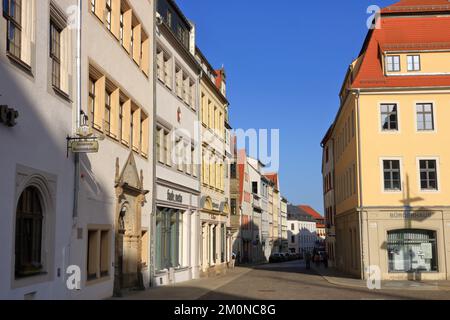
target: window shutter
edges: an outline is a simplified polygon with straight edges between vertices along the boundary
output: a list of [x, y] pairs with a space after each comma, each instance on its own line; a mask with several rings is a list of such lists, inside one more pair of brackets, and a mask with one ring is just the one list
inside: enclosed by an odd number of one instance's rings
[[128, 53], [131, 53], [131, 45], [132, 25], [132, 11], [131, 9], [123, 13], [123, 25], [124, 23], [123, 32], [123, 46]]
[[120, 24], [121, 4], [121, 0], [112, 0], [112, 10], [111, 27], [111, 31], [115, 37], [119, 40], [120, 38]]
[[98, 80], [96, 81], [95, 86], [96, 95], [95, 100], [94, 128], [99, 129], [97, 130], [103, 131], [103, 124], [105, 104], [105, 90], [106, 80], [105, 75]]
[[132, 53], [134, 61], [139, 65], [140, 65], [141, 61], [141, 35], [141, 25], [139, 24], [133, 28], [133, 43], [134, 41], [133, 49], [133, 53]]
[[111, 117], [110, 130], [110, 134], [115, 138], [117, 138], [119, 134], [119, 127], [118, 129], [119, 122], [119, 118], [120, 98], [120, 91], [121, 90], [117, 89], [112, 92], [111, 97]]

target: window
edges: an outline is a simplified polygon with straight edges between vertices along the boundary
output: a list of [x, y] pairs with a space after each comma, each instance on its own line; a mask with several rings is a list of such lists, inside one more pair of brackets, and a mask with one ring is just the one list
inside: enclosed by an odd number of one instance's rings
[[50, 57], [52, 61], [52, 85], [60, 90], [61, 86], [61, 30], [52, 20], [50, 23]]
[[111, 93], [107, 91], [105, 91], [105, 105], [104, 124], [104, 129], [105, 133], [109, 135], [111, 132]]
[[124, 107], [124, 103], [122, 100], [119, 105], [119, 121], [118, 125], [119, 135], [118, 134], [119, 141], [120, 143], [123, 139], [123, 125]]
[[96, 99], [96, 92], [95, 83], [96, 81], [92, 78], [90, 78], [89, 81], [89, 116], [91, 120], [91, 124], [93, 128], [94, 126], [95, 109]]
[[294, 231], [295, 229], [295, 225], [293, 224], [291, 224], [291, 231]]
[[119, 41], [122, 46], [123, 46], [124, 42], [124, 14], [122, 10], [121, 8], [121, 10], [119, 20]]
[[384, 190], [389, 191], [400, 191], [401, 189], [401, 180], [400, 161], [398, 160], [384, 160], [383, 162], [384, 184]]
[[434, 129], [434, 122], [433, 105], [429, 103], [427, 104], [417, 104], [416, 108], [417, 116], [417, 130], [420, 131], [433, 131]]
[[295, 236], [291, 236], [291, 243], [295, 243]]
[[28, 187], [22, 192], [17, 206], [16, 215], [15, 246], [15, 274], [16, 278], [26, 277], [36, 275], [42, 272], [43, 267], [42, 262], [42, 239], [43, 217], [43, 210], [41, 202], [40, 193], [36, 187]]
[[102, 230], [94, 229], [96, 230], [88, 229], [87, 248], [87, 280], [90, 281], [102, 278], [109, 276], [110, 254], [109, 255], [110, 245], [110, 234], [109, 230]]
[[387, 56], [386, 59], [386, 63], [387, 71], [390, 72], [398, 72], [401, 70], [400, 67], [400, 56]]
[[383, 131], [397, 131], [398, 129], [398, 122], [397, 105], [395, 104], [382, 104], [381, 107], [381, 127]]
[[414, 55], [412, 56], [408, 56], [407, 59], [408, 71], [420, 71], [421, 68], [420, 63], [420, 56], [418, 55]]
[[21, 51], [22, 29], [22, 0], [3, 0], [3, 12], [6, 19], [7, 25], [7, 49], [8, 53], [15, 57], [19, 59], [21, 58]]
[[236, 163], [232, 163], [230, 166], [230, 173], [231, 179], [236, 179], [237, 177], [237, 167]]
[[231, 199], [230, 201], [231, 211], [231, 215], [237, 215], [237, 200], [235, 199]]
[[112, 10], [112, 0], [106, 0], [106, 10], [105, 14], [106, 20], [106, 24], [108, 29], [111, 30], [111, 26]]
[[388, 232], [388, 245], [387, 247], [389, 263], [389, 272], [415, 272], [419, 271], [426, 272], [438, 272], [437, 256], [436, 233], [434, 231], [420, 230], [397, 230]]
[[252, 182], [252, 190], [253, 194], [258, 194], [258, 182]]
[[95, 13], [96, 9], [96, 0], [91, 0], [91, 12], [94, 13]]
[[180, 241], [181, 237], [182, 215], [181, 211], [169, 209], [158, 208], [158, 211], [156, 217], [156, 270], [160, 270], [172, 268], [177, 268], [181, 266]]
[[420, 165], [420, 181], [421, 189], [424, 190], [438, 190], [437, 168], [437, 164], [436, 160], [421, 160], [419, 161]]

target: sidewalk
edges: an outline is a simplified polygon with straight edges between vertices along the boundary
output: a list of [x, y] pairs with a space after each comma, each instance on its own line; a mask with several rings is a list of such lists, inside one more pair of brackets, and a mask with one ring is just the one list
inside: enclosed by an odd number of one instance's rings
[[[443, 291], [450, 291], [450, 281], [381, 281], [381, 290], [404, 290]], [[366, 280], [352, 278], [332, 268], [325, 269], [322, 265], [316, 268], [315, 264], [311, 264], [311, 268], [331, 284], [338, 286], [361, 288], [368, 289]]]
[[204, 278], [189, 281], [178, 284], [159, 287], [152, 287], [145, 291], [140, 291], [130, 292], [119, 298], [110, 298], [113, 300], [188, 300], [186, 301], [198, 300], [203, 296], [243, 276], [253, 269], [243, 266], [228, 270], [226, 274], [214, 277]]

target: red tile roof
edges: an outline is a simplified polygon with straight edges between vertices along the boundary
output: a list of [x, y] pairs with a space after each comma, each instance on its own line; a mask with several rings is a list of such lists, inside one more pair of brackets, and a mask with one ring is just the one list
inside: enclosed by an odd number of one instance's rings
[[276, 173], [271, 173], [269, 174], [265, 174], [264, 176], [271, 181], [278, 187], [278, 174]]
[[[363, 58], [361, 65], [354, 78], [351, 88], [377, 88], [400, 87], [431, 87], [450, 86], [450, 76], [446, 75], [426, 76], [420, 76], [388, 77], [384, 75], [382, 65], [382, 51], [401, 51], [423, 49], [450, 49], [450, 17], [446, 16], [417, 16], [415, 17], [381, 17], [381, 28], [372, 30], [369, 34], [361, 54]], [[410, 1], [415, 3], [419, 1]]]
[[299, 205], [298, 208], [299, 208], [306, 213], [313, 217], [314, 219], [318, 220], [322, 220], [325, 218], [321, 215], [315, 210], [311, 207], [307, 205]]
[[392, 5], [382, 9], [382, 13], [403, 13], [424, 12], [438, 12], [450, 10], [450, 2], [447, 0], [402, 0]]

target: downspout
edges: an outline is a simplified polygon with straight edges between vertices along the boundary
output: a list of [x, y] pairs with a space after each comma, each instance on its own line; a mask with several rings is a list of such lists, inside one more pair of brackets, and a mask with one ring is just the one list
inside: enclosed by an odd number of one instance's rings
[[364, 253], [363, 246], [363, 229], [362, 218], [363, 210], [362, 175], [362, 167], [361, 160], [362, 156], [361, 147], [361, 133], [360, 110], [360, 89], [356, 89], [356, 102], [357, 116], [358, 152], [358, 167], [359, 193], [358, 202], [359, 200], [358, 207], [359, 230], [360, 242], [359, 240], [360, 250], [360, 267], [361, 279], [365, 279]]
[[[150, 215], [150, 255], [149, 278], [149, 285], [150, 287], [154, 286], [155, 266], [156, 261], [154, 252], [156, 252], [154, 247], [156, 242], [156, 215], [157, 211], [156, 200], [157, 181], [156, 172], [157, 160], [155, 156], [153, 156], [152, 174], [153, 174], [152, 206], [152, 211], [153, 211]], [[152, 59], [153, 65], [152, 69], [153, 77], [153, 122], [152, 145], [153, 155], [156, 155], [157, 153], [155, 140], [157, 128], [157, 102], [156, 98], [157, 82], [157, 75], [155, 71], [157, 70], [157, 64], [155, 59], [157, 52], [156, 45], [157, 29], [158, 25], [156, 22], [156, 1], [153, 1], [153, 39], [153, 54]]]
[[[75, 133], [77, 133], [80, 127], [82, 106], [81, 99], [81, 81], [82, 83], [81, 74], [81, 39], [82, 29], [81, 31], [82, 23], [82, 0], [78, 0], [77, 27], [77, 54], [76, 58], [77, 78], [77, 94], [76, 115], [76, 120]], [[74, 155], [74, 193], [73, 216], [73, 227], [75, 227], [77, 223], [78, 213], [78, 206], [80, 183], [79, 179], [80, 173], [80, 161], [78, 153]]]

